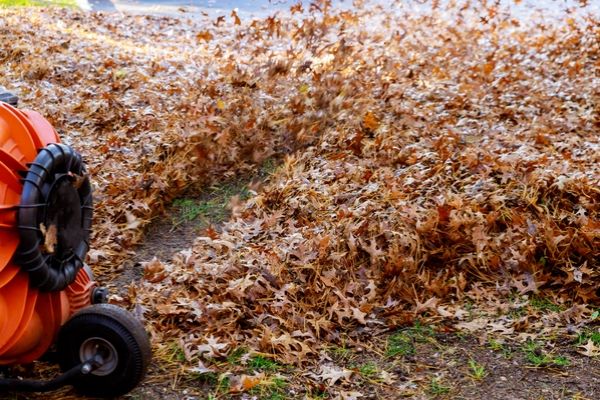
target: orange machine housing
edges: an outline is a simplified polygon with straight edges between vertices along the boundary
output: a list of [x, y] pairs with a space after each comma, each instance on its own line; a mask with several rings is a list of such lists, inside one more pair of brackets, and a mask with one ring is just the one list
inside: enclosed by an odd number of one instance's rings
[[38, 150], [52, 143], [60, 143], [59, 137], [53, 127], [37, 112], [17, 109], [5, 103], [0, 102], [0, 365], [22, 364], [31, 362], [41, 357], [54, 342], [60, 327], [77, 311], [91, 304], [92, 293], [96, 285], [91, 276], [85, 268], [79, 270], [74, 281], [64, 290], [52, 292], [45, 292], [31, 286], [28, 273], [11, 262], [19, 244], [19, 236], [16, 219], [22, 188], [19, 172], [27, 170], [28, 166], [36, 157]]

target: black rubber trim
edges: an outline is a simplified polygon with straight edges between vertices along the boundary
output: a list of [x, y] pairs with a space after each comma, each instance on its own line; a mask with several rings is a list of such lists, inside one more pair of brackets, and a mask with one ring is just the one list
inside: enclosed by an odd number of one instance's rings
[[[91, 185], [80, 155], [69, 146], [62, 144], [51, 144], [40, 150], [34, 161], [28, 165], [29, 169], [22, 181], [23, 187], [19, 209], [17, 215], [17, 221], [20, 238], [20, 243], [13, 261], [29, 274], [31, 285], [43, 291], [61, 291], [73, 282], [78, 272], [84, 265], [85, 258], [89, 248], [89, 240], [93, 210]], [[44, 245], [46, 240], [42, 228], [47, 229], [53, 225], [57, 228], [55, 248], [50, 250]]]
[[51, 380], [46, 381], [26, 380], [16, 378], [10, 379], [0, 379], [0, 389], [9, 391], [30, 392], [47, 392], [56, 390], [75, 381], [81, 376], [85, 375], [82, 370], [83, 366], [87, 363], [80, 363], [64, 373]]

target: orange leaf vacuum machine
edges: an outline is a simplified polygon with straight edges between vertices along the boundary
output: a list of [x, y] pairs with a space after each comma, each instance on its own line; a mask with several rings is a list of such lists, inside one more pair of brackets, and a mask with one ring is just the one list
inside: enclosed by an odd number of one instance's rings
[[[85, 260], [88, 251], [93, 211], [91, 186], [81, 155], [69, 146], [62, 144], [54, 128], [38, 112], [16, 109], [17, 98], [0, 87], [0, 393], [24, 391], [49, 391], [71, 384], [81, 394], [99, 397], [112, 397], [127, 393], [144, 378], [151, 356], [149, 339], [141, 323], [128, 311], [106, 302], [107, 291], [97, 285]], [[25, 380], [11, 374], [17, 364], [28, 364], [41, 359], [57, 362], [63, 372], [53, 379], [44, 381]]]

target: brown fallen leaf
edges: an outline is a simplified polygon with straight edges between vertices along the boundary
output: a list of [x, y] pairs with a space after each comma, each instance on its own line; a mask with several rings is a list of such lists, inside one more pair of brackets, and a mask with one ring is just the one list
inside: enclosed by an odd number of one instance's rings
[[42, 222], [40, 225], [40, 230], [44, 238], [44, 242], [43, 246], [46, 253], [50, 254], [54, 254], [56, 249], [55, 248], [58, 242], [57, 233], [57, 227], [54, 223], [47, 228], [45, 226]]

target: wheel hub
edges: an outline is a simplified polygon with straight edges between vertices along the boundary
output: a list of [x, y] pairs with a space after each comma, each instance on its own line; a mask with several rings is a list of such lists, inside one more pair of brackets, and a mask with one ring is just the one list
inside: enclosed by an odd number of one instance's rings
[[111, 343], [104, 339], [99, 337], [93, 337], [86, 340], [81, 344], [79, 353], [81, 362], [85, 362], [93, 359], [97, 356], [101, 356], [102, 362], [100, 366], [91, 371], [91, 374], [102, 376], [110, 375], [116, 368], [119, 362], [118, 354], [115, 348]]

